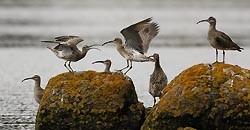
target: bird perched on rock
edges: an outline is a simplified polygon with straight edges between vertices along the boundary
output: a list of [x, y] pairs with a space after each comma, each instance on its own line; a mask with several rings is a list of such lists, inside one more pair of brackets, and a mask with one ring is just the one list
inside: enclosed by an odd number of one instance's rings
[[120, 31], [121, 33], [124, 37], [126, 41], [124, 45], [121, 38], [115, 38], [114, 40], [103, 43], [103, 45], [107, 44], [108, 43], [112, 43], [112, 42], [116, 44], [116, 48], [117, 50], [120, 54], [122, 56], [127, 60], [127, 66], [119, 70], [120, 71], [127, 69], [127, 71], [123, 74], [126, 74], [131, 68], [132, 70], [132, 61], [139, 62], [143, 62], [152, 61], [152, 59], [144, 55], [144, 53], [146, 53], [149, 47], [149, 45], [152, 39], [157, 35], [159, 31], [159, 27], [157, 23], [151, 22], [153, 18], [150, 18], [143, 20], [128, 27], [123, 29]]
[[[52, 43], [59, 44], [53, 48], [49, 47], [46, 48], [50, 49], [58, 58], [66, 60], [65, 61], [64, 66], [71, 72], [73, 72], [73, 70], [70, 65], [72, 61], [73, 62], [76, 62], [80, 60], [85, 57], [88, 51], [92, 49], [96, 49], [99, 50], [98, 48], [94, 48], [93, 46], [97, 46], [97, 44], [92, 45], [88, 46], [86, 45], [82, 47], [82, 51], [79, 50], [76, 45], [82, 41], [84, 40], [79, 37], [80, 36], [60, 36], [55, 38], [55, 41], [41, 41], [47, 43]], [[68, 61], [68, 66], [67, 64]]]
[[36, 75], [35, 75], [32, 77], [23, 79], [22, 81], [23, 83], [26, 79], [27, 80], [31, 79], [35, 81], [34, 93], [34, 97], [36, 101], [36, 102], [40, 104], [40, 101], [43, 95], [43, 93], [44, 89], [40, 87], [41, 80], [40, 76]]
[[111, 72], [110, 69], [111, 65], [111, 61], [108, 59], [104, 61], [96, 61], [91, 64], [101, 63], [105, 65], [105, 69], [104, 72], [110, 73]]
[[153, 57], [155, 64], [154, 70], [152, 74], [150, 75], [149, 92], [153, 97], [154, 99], [154, 107], [156, 102], [156, 97], [160, 97], [161, 93], [164, 88], [168, 83], [168, 80], [166, 75], [160, 65], [159, 54], [156, 54], [156, 53], [149, 57]]
[[228, 35], [223, 32], [217, 30], [216, 27], [216, 19], [213, 17], [209, 17], [208, 19], [202, 20], [196, 23], [198, 24], [202, 22], [207, 22], [211, 25], [209, 25], [208, 36], [207, 38], [211, 46], [215, 48], [216, 50], [216, 62], [218, 62], [218, 49], [221, 50], [223, 50], [223, 64], [225, 61], [225, 50], [236, 50], [240, 52], [243, 48], [240, 47], [234, 42], [232, 40]]

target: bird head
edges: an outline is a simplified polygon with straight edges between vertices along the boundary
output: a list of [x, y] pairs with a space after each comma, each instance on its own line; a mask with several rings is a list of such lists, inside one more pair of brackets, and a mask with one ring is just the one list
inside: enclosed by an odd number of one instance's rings
[[92, 45], [91, 45], [87, 46], [89, 45], [83, 46], [82, 51], [88, 51], [92, 49], [95, 49], [100, 51], [100, 49], [98, 48], [93, 47], [96, 46], [101, 46], [98, 44], [94, 44]]
[[159, 60], [159, 54], [155, 53], [152, 55], [148, 57], [151, 58], [152, 57], [154, 62], [157, 62], [155, 61]]
[[197, 24], [201, 23], [202, 22], [207, 22], [211, 24], [216, 24], [216, 19], [215, 18], [211, 16], [212, 17], [210, 17], [207, 19], [198, 21]]
[[41, 79], [39, 75], [35, 75], [32, 77], [23, 79], [22, 82], [27, 81], [25, 80], [33, 79], [35, 81], [40, 81]]
[[102, 63], [106, 65], [111, 65], [111, 61], [108, 59], [104, 61], [96, 61], [91, 64], [99, 63]]
[[114, 38], [116, 39], [103, 43], [102, 46], [104, 46], [104, 45], [109, 43], [122, 44], [122, 39], [120, 38]]

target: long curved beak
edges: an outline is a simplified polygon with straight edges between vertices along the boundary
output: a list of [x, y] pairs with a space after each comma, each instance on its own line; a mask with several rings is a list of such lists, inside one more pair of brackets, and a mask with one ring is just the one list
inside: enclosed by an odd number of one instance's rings
[[91, 49], [95, 49], [101, 51], [99, 48], [91, 47], [87, 48], [90, 50]]
[[105, 61], [96, 61], [91, 64], [99, 63], [103, 63]]
[[102, 46], [99, 44], [93, 44], [91, 45], [87, 46], [89, 47], [98, 46]]
[[27, 80], [33, 79], [33, 77], [29, 78], [26, 78], [21, 81], [23, 82]]
[[201, 23], [202, 22], [208, 22], [208, 19], [204, 20], [201, 20], [196, 23], [197, 24]]
[[155, 62], [155, 59], [153, 55], [147, 57], [151, 59], [152, 59], [153, 62]]
[[114, 42], [115, 41], [109, 41], [102, 44], [103, 47], [105, 44], [106, 44]]

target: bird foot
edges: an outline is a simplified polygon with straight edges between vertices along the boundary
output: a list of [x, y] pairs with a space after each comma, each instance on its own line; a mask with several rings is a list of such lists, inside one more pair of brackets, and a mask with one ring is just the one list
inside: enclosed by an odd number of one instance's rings
[[225, 62], [224, 61], [222, 62], [216, 61], [212, 64], [223, 63], [224, 65]]
[[123, 74], [122, 70], [113, 70], [118, 73]]

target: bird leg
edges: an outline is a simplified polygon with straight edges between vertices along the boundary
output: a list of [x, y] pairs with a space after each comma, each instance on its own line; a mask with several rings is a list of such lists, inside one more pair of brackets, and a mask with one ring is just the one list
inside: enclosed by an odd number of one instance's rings
[[152, 106], [155, 106], [156, 100], [155, 96], [154, 98], [154, 105]]
[[73, 72], [75, 71], [72, 69], [70, 63], [71, 65], [71, 61], [70, 60], [68, 65], [72, 73]]
[[67, 60], [64, 64], [64, 65], [67, 69], [70, 73], [71, 71], [67, 66], [67, 62], [68, 62]]
[[225, 63], [225, 51], [223, 49], [223, 63]]
[[129, 67], [129, 60], [127, 60], [127, 66], [121, 69], [115, 71], [117, 71], [122, 72], [123, 70]]
[[218, 62], [218, 50], [216, 48], [216, 62]]
[[128, 70], [123, 74], [125, 74], [130, 70], [132, 69], [132, 61], [130, 61], [130, 66]]

